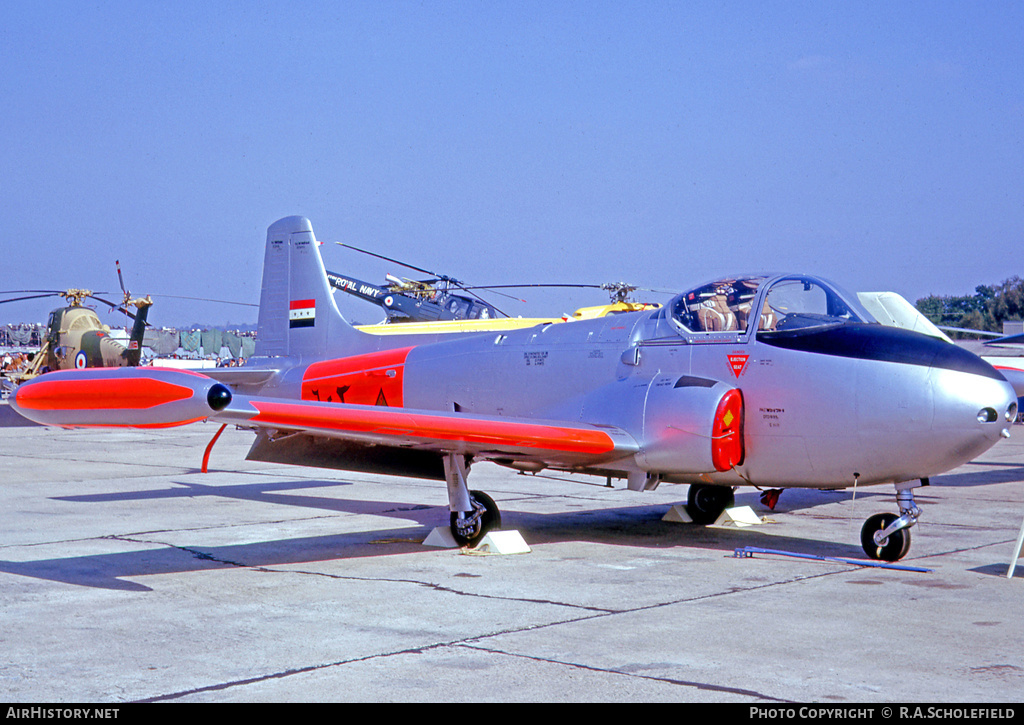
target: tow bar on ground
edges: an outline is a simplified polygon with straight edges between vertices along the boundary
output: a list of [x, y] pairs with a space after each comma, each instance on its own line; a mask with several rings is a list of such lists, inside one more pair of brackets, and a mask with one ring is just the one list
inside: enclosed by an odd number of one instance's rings
[[734, 558], [751, 558], [755, 553], [776, 555], [849, 564], [857, 566], [865, 566], [916, 572], [931, 572], [931, 569], [922, 568], [876, 561], [822, 556], [747, 546], [734, 550]]

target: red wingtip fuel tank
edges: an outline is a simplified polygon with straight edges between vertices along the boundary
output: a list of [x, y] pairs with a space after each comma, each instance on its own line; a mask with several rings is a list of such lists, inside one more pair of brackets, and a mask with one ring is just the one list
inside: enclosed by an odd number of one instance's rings
[[156, 368], [136, 368], [98, 369], [52, 372], [19, 386], [11, 405], [23, 416], [37, 423], [64, 427], [113, 426], [154, 428], [176, 426], [202, 420], [227, 406], [231, 399], [231, 393], [225, 386], [204, 375], [180, 370]]

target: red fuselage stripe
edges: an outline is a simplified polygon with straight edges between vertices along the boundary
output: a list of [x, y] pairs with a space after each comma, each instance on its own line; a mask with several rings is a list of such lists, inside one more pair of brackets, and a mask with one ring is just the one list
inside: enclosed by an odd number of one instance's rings
[[425, 413], [414, 413], [372, 406], [364, 408], [315, 406], [254, 400], [252, 404], [259, 412], [252, 421], [287, 428], [333, 430], [435, 440], [491, 445], [497, 445], [597, 455], [614, 451], [614, 442], [605, 432], [541, 424], [479, 420]]
[[25, 409], [38, 410], [111, 410], [115, 409], [140, 410], [191, 398], [193, 394], [193, 389], [152, 378], [141, 377], [128, 379], [115, 378], [76, 380], [37, 380], [19, 389], [16, 395], [16, 403]]
[[404, 402], [404, 368], [407, 356], [413, 347], [405, 347], [322, 361], [311, 364], [304, 373], [301, 395], [304, 400], [402, 407]]

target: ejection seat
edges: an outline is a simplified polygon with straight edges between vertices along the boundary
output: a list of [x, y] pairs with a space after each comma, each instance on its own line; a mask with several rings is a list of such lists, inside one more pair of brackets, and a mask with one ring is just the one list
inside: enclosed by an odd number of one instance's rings
[[713, 332], [722, 331], [733, 331], [739, 329], [736, 316], [728, 305], [726, 295], [716, 293], [701, 302], [696, 311], [696, 317], [701, 331]]

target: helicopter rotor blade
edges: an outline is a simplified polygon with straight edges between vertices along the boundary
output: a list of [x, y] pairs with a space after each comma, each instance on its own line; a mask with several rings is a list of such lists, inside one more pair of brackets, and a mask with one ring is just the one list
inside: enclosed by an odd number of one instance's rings
[[19, 301], [59, 296], [62, 293], [56, 292], [48, 292], [44, 294], [38, 294], [1, 300], [0, 299], [0, 304]]
[[435, 279], [426, 283], [431, 284], [439, 282], [453, 287], [465, 291], [473, 297], [505, 317], [509, 317], [509, 315], [474, 292], [462, 282], [450, 276], [444, 275], [373, 252], [365, 250], [350, 244], [339, 242], [335, 242], [340, 246], [355, 250], [374, 257], [397, 264], [422, 273], [429, 275]]
[[119, 282], [122, 293], [124, 294], [126, 298], [130, 295], [129, 294], [124, 285], [122, 273], [120, 265], [119, 260], [115, 260], [116, 269]]
[[131, 297], [129, 292], [125, 286], [120, 265], [119, 260], [115, 260], [115, 264], [120, 287], [123, 294], [123, 301], [118, 309], [124, 312], [126, 316], [134, 320], [136, 319], [135, 315], [128, 311], [127, 307]]
[[457, 288], [466, 292], [470, 295], [484, 304], [490, 307], [500, 314], [506, 317], [511, 317], [507, 313], [481, 297], [479, 295], [467, 288], [459, 285], [455, 285]]
[[462, 289], [475, 296], [477, 296], [470, 290], [477, 289], [485, 289], [492, 292], [496, 295], [504, 297], [511, 300], [523, 303], [527, 303], [527, 300], [504, 292], [492, 290], [494, 288], [471, 286], [473, 287], [459, 287]]
[[118, 304], [102, 298], [92, 295], [92, 298], [109, 306], [112, 312], [122, 312], [133, 320], [135, 319], [135, 314], [131, 313], [123, 304]]
[[458, 280], [445, 275], [441, 275], [426, 269], [419, 267], [373, 252], [345, 243], [339, 242], [335, 242], [340, 246], [355, 250], [374, 257], [397, 264], [422, 273], [435, 277], [439, 281], [449, 282], [459, 284]]
[[542, 283], [536, 283], [532, 284], [513, 284], [491, 285], [474, 285], [466, 289], [507, 289], [530, 288], [543, 288], [547, 287], [558, 288], [593, 288], [600, 289], [602, 285], [594, 284], [554, 283], [550, 284]]
[[[427, 283], [441, 282], [463, 291], [489, 306], [502, 315], [509, 316], [473, 291], [478, 289], [491, 291], [503, 289], [554, 288], [603, 289], [611, 294], [613, 301], [626, 301], [631, 292], [641, 289], [647, 291], [668, 294], [675, 294], [675, 292], [634, 287], [623, 283], [589, 284], [574, 284], [570, 283], [558, 284], [492, 285], [469, 285], [446, 275], [441, 275], [426, 269], [409, 264], [401, 261], [342, 242], [335, 242], [339, 245], [387, 261], [394, 263], [436, 278]], [[526, 301], [500, 292], [495, 293], [522, 302]]]
[[161, 298], [179, 299], [219, 303], [259, 308], [259, 304], [217, 299], [174, 295], [160, 294], [153, 294], [152, 297]]
[[483, 285], [470, 287], [473, 289], [508, 289], [531, 288], [585, 288], [610, 290], [614, 287], [624, 287], [629, 286], [634, 292], [638, 290], [660, 294], [673, 295], [678, 294], [678, 290], [666, 290], [642, 287], [635, 287], [621, 283], [590, 284], [582, 283], [538, 283], [534, 284], [510, 285]]

